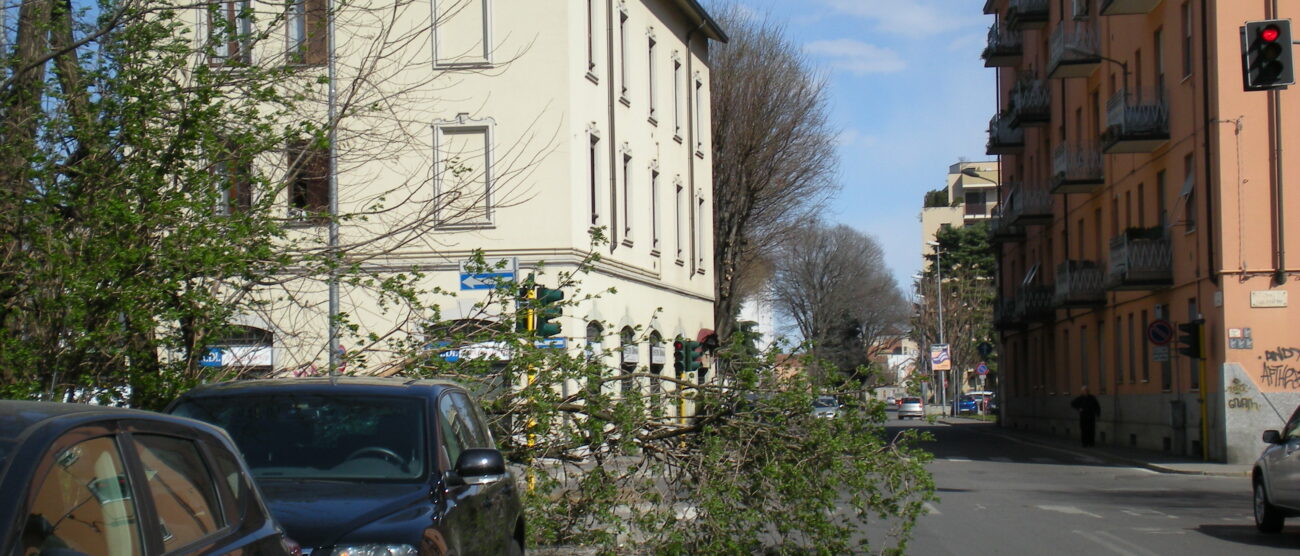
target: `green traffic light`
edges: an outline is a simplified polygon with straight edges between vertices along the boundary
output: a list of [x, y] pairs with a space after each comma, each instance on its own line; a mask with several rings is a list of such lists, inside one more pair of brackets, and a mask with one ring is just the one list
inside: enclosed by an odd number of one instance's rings
[[562, 314], [562, 309], [555, 305], [564, 299], [564, 294], [562, 290], [549, 288], [542, 286], [536, 286], [534, 290], [536, 308], [535, 313], [535, 330], [538, 336], [545, 338], [561, 334], [562, 326], [557, 322], [553, 322], [553, 319], [558, 319]]

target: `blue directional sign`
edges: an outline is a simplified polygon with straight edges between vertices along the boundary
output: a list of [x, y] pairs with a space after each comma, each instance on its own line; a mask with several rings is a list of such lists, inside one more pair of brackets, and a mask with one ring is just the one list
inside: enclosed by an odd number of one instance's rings
[[548, 348], [553, 349], [565, 349], [567, 345], [566, 339], [562, 337], [553, 337], [551, 338], [547, 338], [535, 341], [535, 347], [544, 349]]
[[476, 272], [470, 272], [470, 261], [461, 261], [459, 265], [459, 290], [487, 290], [496, 289], [498, 283], [505, 281], [515, 281], [518, 273], [518, 261], [514, 256], [509, 258], [491, 259], [486, 260], [484, 264], [473, 265]]
[[224, 349], [220, 348], [208, 348], [207, 352], [199, 361], [199, 365], [202, 367], [222, 367]]

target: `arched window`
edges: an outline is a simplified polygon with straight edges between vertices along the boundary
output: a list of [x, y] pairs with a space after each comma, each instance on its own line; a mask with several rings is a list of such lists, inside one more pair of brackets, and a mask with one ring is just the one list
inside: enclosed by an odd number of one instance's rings
[[[639, 348], [635, 342], [634, 332], [631, 327], [624, 327], [620, 332], [620, 370], [624, 373], [631, 373], [635, 371], [639, 362]], [[620, 394], [625, 396], [636, 387], [636, 381], [632, 378], [625, 378], [620, 381]]]
[[603, 327], [599, 322], [593, 321], [588, 323], [586, 330], [586, 338], [585, 353], [588, 361], [601, 357], [603, 354], [602, 340], [603, 336]]
[[[649, 366], [650, 373], [658, 376], [662, 373], [666, 359], [666, 352], [661, 334], [657, 331], [651, 331], [649, 338], [649, 351], [650, 355]], [[657, 395], [662, 392], [662, 385], [660, 380], [656, 379], [651, 379], [650, 384], [650, 394]]]

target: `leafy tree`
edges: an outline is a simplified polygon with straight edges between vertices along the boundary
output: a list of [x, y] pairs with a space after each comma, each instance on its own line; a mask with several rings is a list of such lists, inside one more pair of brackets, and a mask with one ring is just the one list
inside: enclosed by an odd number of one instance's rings
[[948, 189], [944, 188], [928, 191], [926, 194], [924, 200], [924, 208], [945, 207], [950, 206]]
[[[987, 227], [983, 222], [972, 225], [938, 230], [936, 234], [938, 257], [933, 254], [927, 256], [931, 263], [917, 286], [919, 294], [912, 324], [913, 336], [924, 351], [941, 337], [949, 344], [952, 367], [965, 382], [975, 380], [971, 374], [978, 363], [986, 360], [978, 354], [977, 345], [995, 340], [992, 309], [996, 295], [995, 278], [996, 262], [987, 238]], [[942, 279], [942, 296], [938, 296], [936, 280], [936, 258]], [[988, 380], [996, 380], [996, 359], [992, 357], [987, 361], [992, 369]], [[942, 304], [944, 334], [939, 334], [939, 311]]]

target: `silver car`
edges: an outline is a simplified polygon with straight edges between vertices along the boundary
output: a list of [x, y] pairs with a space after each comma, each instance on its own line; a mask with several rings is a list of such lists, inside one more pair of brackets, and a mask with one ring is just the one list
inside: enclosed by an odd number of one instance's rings
[[813, 402], [813, 406], [812, 415], [819, 418], [836, 418], [842, 406], [834, 396], [825, 395], [816, 397]]
[[899, 419], [905, 419], [910, 417], [919, 418], [924, 418], [925, 414], [923, 402], [920, 397], [903, 397], [898, 411]]
[[1282, 530], [1285, 518], [1300, 515], [1300, 406], [1291, 415], [1282, 431], [1268, 430], [1263, 433], [1262, 440], [1268, 444], [1256, 462], [1252, 471], [1252, 483], [1254, 495], [1254, 515], [1256, 527], [1263, 533], [1276, 533]]

